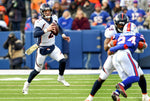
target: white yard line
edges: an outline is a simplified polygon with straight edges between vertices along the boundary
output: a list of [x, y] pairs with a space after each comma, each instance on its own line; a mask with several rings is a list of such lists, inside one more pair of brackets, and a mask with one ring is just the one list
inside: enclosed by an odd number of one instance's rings
[[[0, 97], [0, 99], [16, 99], [14, 100], [21, 99], [72, 99], [72, 97], [13, 97], [7, 98], [9, 97], [5, 98], [7, 97]], [[98, 99], [96, 98], [103, 99], [110, 99], [110, 97], [94, 97], [94, 99]], [[73, 97], [73, 99], [85, 99], [85, 97]], [[135, 99], [140, 98], [142, 97], [128, 97], [128, 99]], [[122, 98], [121, 96], [120, 98]]]

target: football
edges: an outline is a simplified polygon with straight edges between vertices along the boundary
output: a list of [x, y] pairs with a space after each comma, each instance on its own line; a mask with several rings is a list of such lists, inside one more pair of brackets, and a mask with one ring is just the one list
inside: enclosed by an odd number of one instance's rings
[[52, 26], [56, 27], [53, 29], [55, 30], [50, 31], [56, 36], [57, 36], [59, 32], [59, 28], [57, 24], [53, 23], [52, 22]]

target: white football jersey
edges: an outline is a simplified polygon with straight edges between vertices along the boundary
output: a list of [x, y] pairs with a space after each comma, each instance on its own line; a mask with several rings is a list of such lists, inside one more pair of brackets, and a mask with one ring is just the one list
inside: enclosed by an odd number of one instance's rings
[[106, 38], [110, 38], [114, 35], [118, 33], [117, 32], [115, 26], [116, 25], [110, 25], [110, 27], [109, 27], [105, 30], [105, 34], [104, 32]]
[[[48, 32], [44, 34], [40, 37], [42, 38], [38, 38], [38, 43], [40, 40], [39, 46], [50, 46], [54, 44], [55, 44], [55, 35], [54, 35], [50, 32]], [[34, 28], [39, 27], [43, 30], [45, 30], [50, 24], [45, 20], [41, 18], [37, 20], [36, 19], [34, 26]], [[52, 18], [52, 22], [53, 22], [57, 23], [58, 21], [58, 17], [55, 15], [53, 15]]]

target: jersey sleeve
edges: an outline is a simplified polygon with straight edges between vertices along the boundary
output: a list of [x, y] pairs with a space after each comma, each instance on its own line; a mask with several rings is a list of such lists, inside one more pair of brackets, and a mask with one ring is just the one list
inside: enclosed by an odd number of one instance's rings
[[119, 50], [123, 50], [128, 48], [129, 47], [125, 44], [120, 44], [122, 45], [118, 45], [114, 47], [109, 48], [111, 49], [109, 50], [114, 53], [118, 51]]
[[58, 17], [56, 15], [52, 15], [53, 22], [58, 23]]
[[105, 34], [104, 32], [106, 38], [110, 38], [114, 35], [116, 34], [115, 31], [114, 27], [112, 26], [111, 26], [105, 30]]
[[39, 19], [35, 21], [34, 28], [38, 27], [42, 29], [42, 27], [44, 23], [42, 20], [43, 19]]

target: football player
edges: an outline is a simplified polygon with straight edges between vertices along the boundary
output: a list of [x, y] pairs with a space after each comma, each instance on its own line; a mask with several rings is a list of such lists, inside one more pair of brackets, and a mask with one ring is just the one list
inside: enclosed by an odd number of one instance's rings
[[[57, 80], [62, 83], [66, 86], [70, 86], [70, 84], [69, 83], [65, 81], [64, 76], [63, 78], [66, 62], [64, 55], [62, 54], [60, 50], [55, 44], [55, 36], [52, 32], [52, 31], [56, 31], [56, 28], [53, 23], [57, 24], [58, 19], [57, 16], [52, 14], [52, 10], [48, 4], [44, 3], [40, 5], [40, 13], [42, 18], [41, 18], [37, 20], [36, 21], [34, 25], [34, 37], [37, 38], [38, 42], [37, 43], [39, 47], [38, 47], [36, 56], [35, 67], [33, 71], [30, 74], [27, 81], [24, 84], [23, 90], [23, 94], [28, 94], [28, 89], [30, 84], [34, 78], [34, 77], [38, 75], [42, 69], [45, 60], [47, 56], [48, 56], [54, 59], [59, 62], [59, 73], [58, 78]], [[67, 41], [70, 42], [70, 37], [66, 36], [60, 28], [60, 33], [62, 33], [62, 38]]]
[[[104, 42], [104, 48], [106, 52], [110, 47], [111, 47], [115, 45], [117, 43], [112, 43], [111, 41], [111, 37], [116, 34], [119, 33], [121, 33], [123, 30], [124, 25], [127, 23], [128, 23], [128, 18], [125, 14], [121, 13], [117, 15], [116, 16], [114, 20], [114, 26], [113, 24], [107, 27], [105, 31], [105, 36], [106, 38]], [[115, 69], [113, 66], [112, 61], [113, 55], [109, 55], [106, 60], [103, 66], [103, 70], [100, 71], [100, 74], [98, 80], [96, 80], [89, 95], [86, 99], [85, 101], [93, 101], [94, 96], [96, 93], [101, 87], [103, 83], [108, 77]], [[145, 78], [143, 72], [141, 71], [142, 72], [140, 76], [140, 79], [138, 83], [142, 91], [142, 101], [148, 101], [149, 99], [149, 97], [147, 93], [147, 86]], [[112, 95], [116, 97], [116, 101], [119, 101], [120, 100], [119, 95], [118, 95], [113, 92]]]
[[[146, 43], [143, 35], [139, 33], [137, 33], [137, 29], [136, 25], [130, 22], [131, 23], [128, 23], [124, 26], [123, 33], [121, 33], [115, 34], [114, 39], [115, 40], [117, 40], [116, 46], [112, 47], [108, 50], [108, 54], [110, 55], [114, 53], [113, 58], [113, 64], [117, 71], [120, 77], [123, 81], [120, 83], [118, 83], [116, 87], [117, 89], [112, 97], [113, 100], [116, 101], [117, 99], [115, 95], [117, 94], [118, 96], [120, 93], [125, 97], [127, 97], [127, 95], [125, 91], [126, 90], [130, 87], [131, 87], [132, 83], [137, 82], [139, 81], [141, 73], [141, 67], [140, 69], [137, 62], [132, 56], [132, 55], [137, 48], [140, 47], [140, 49], [144, 49], [147, 48], [147, 44]], [[141, 44], [138, 43], [143, 41], [143, 46], [141, 42]]]

